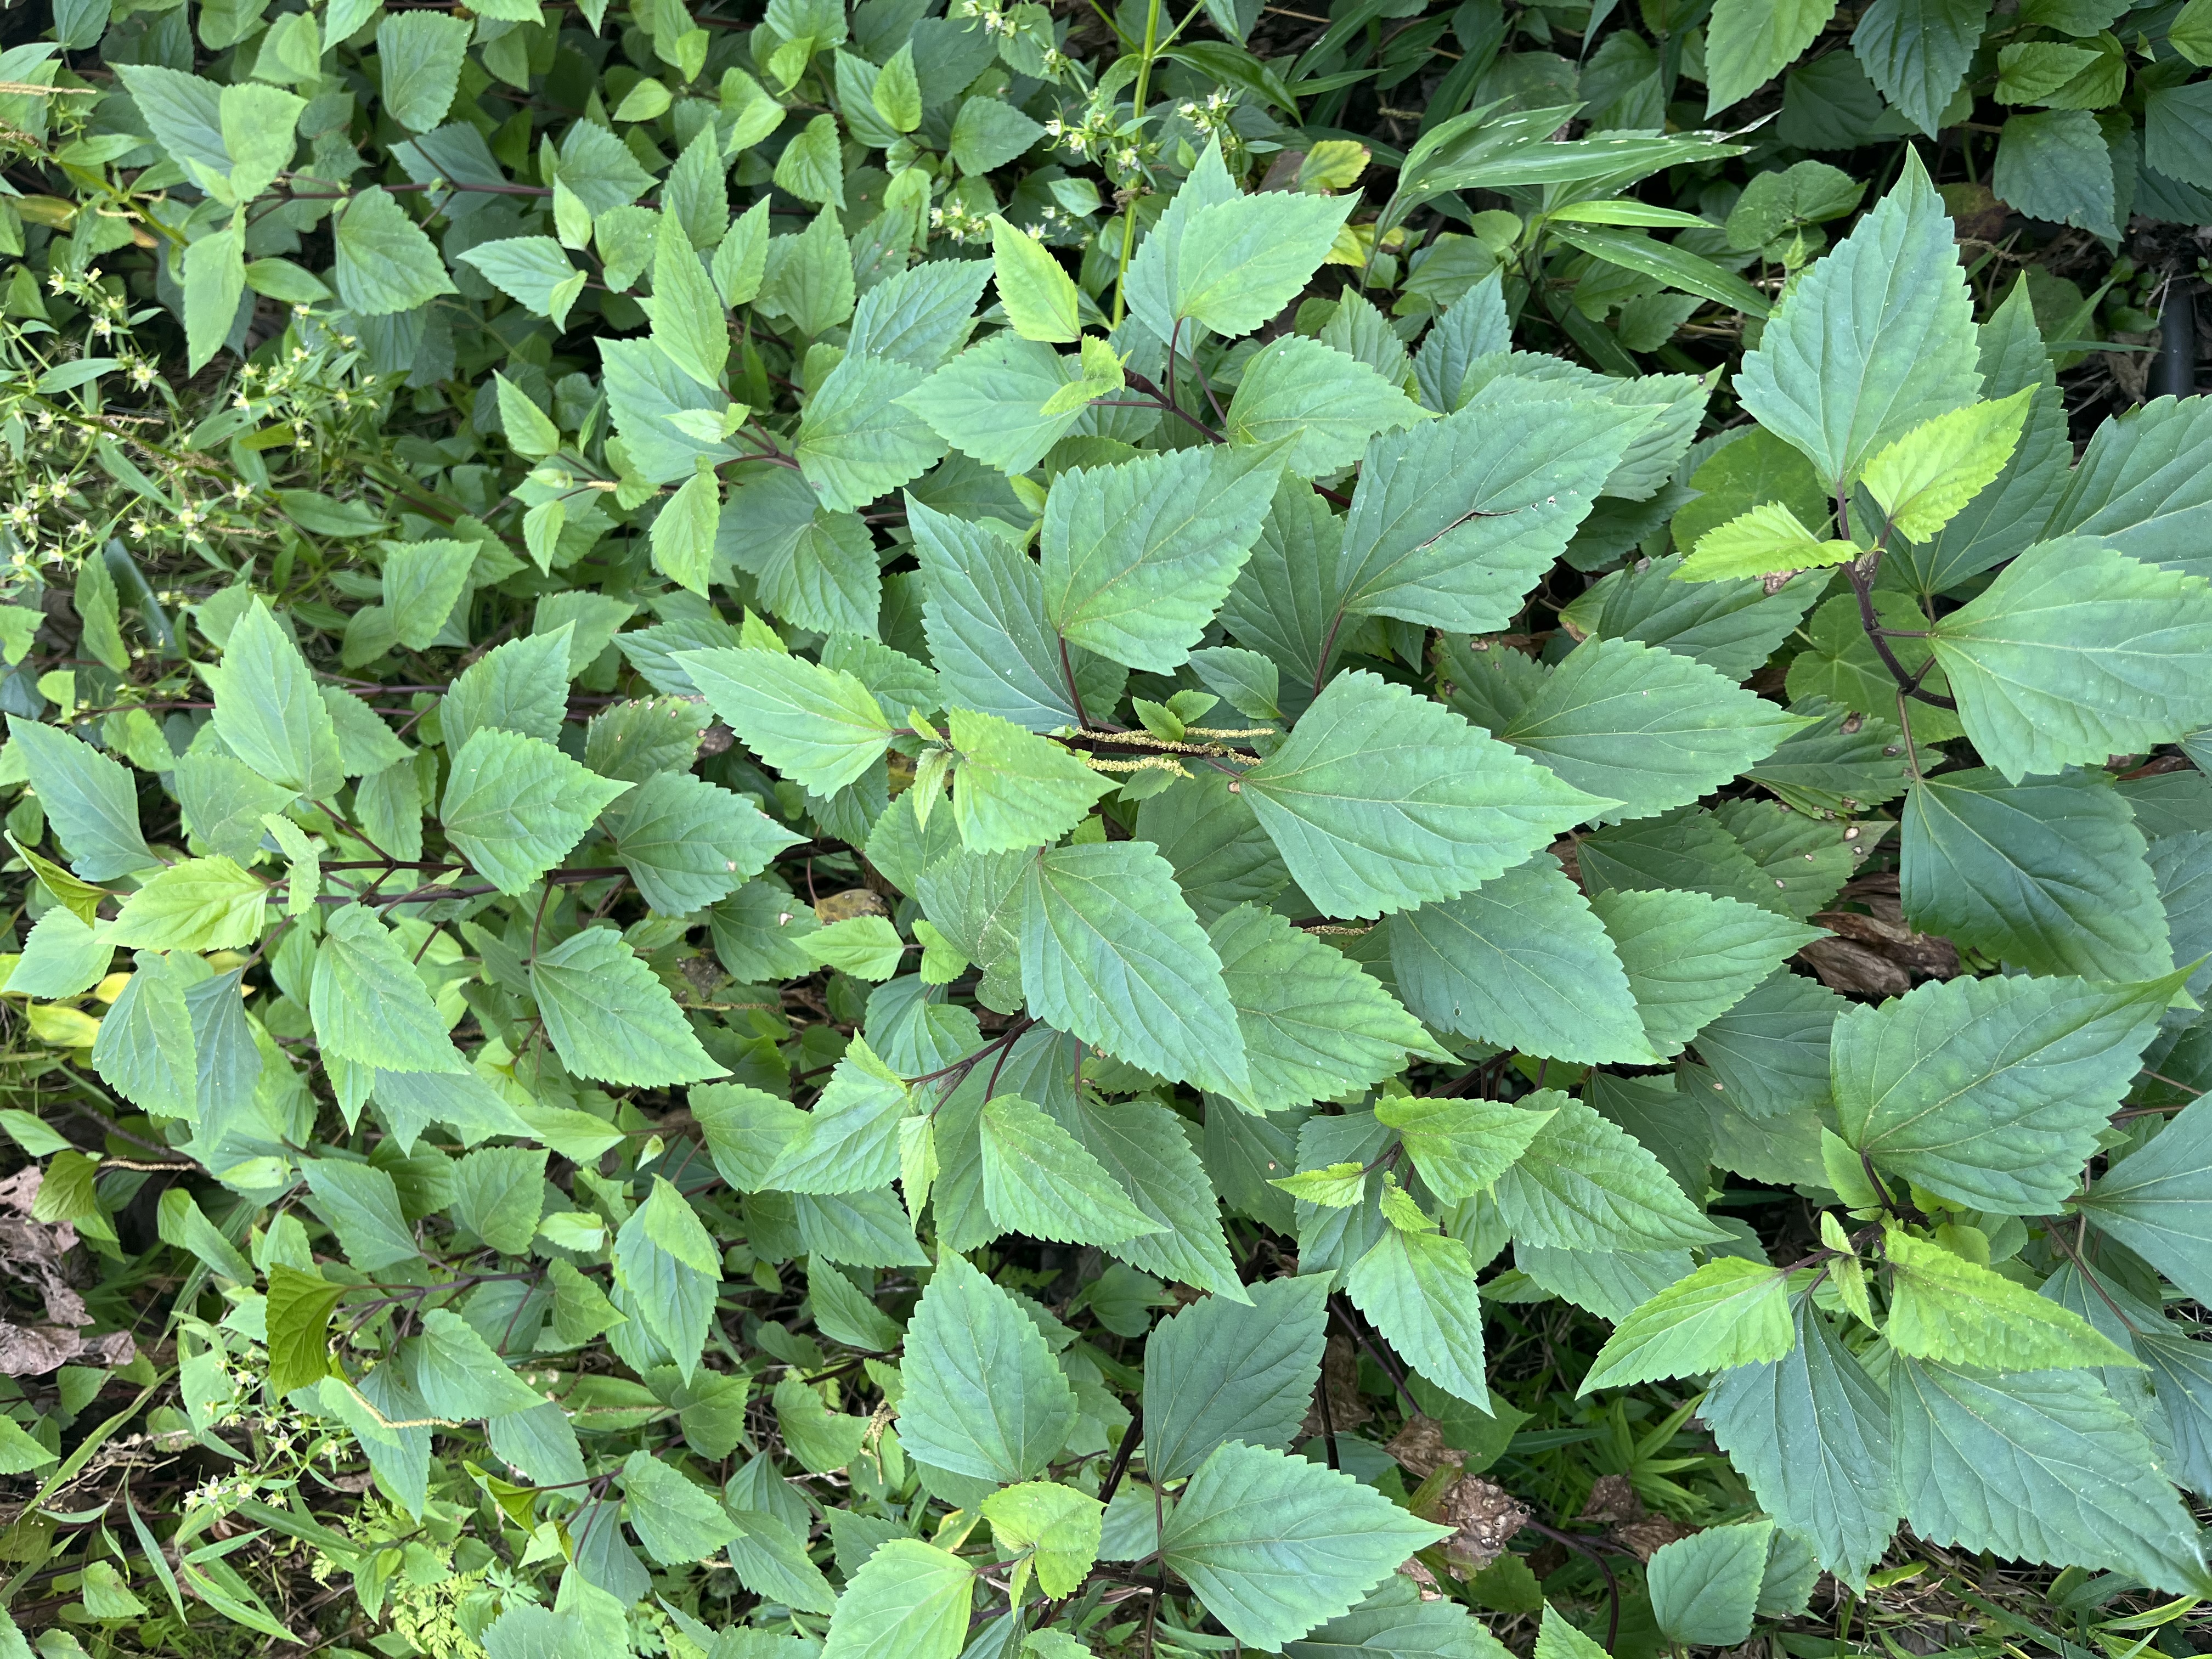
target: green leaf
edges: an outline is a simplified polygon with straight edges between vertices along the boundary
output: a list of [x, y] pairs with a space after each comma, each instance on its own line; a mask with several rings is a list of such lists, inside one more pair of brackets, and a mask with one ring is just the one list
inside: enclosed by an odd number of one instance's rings
[[1629, 890], [1616, 889], [1596, 894], [1589, 902], [1619, 953], [1650, 1044], [1660, 1054], [1675, 1054], [1706, 1024], [1762, 982], [1801, 946], [1823, 935], [1820, 930], [1737, 900], [1674, 890]]
[[853, 511], [915, 479], [945, 453], [945, 444], [926, 420], [897, 400], [923, 386], [924, 371], [890, 358], [851, 356], [832, 370], [809, 399], [793, 450], [805, 478], [832, 511]]
[[866, 355], [895, 361], [926, 371], [936, 369], [962, 349], [975, 327], [974, 312], [992, 267], [979, 260], [939, 259], [917, 265], [878, 283], [862, 295], [854, 314], [847, 347], [848, 355]]
[[1746, 354], [1735, 387], [1747, 411], [1811, 459], [1826, 490], [1854, 479], [1871, 456], [1925, 421], [1973, 401], [1980, 387], [1971, 301], [1944, 206], [1917, 158], [1908, 155], [1900, 181], [1836, 248], [1804, 274], [1770, 319], [1756, 349]]
[[512, 1147], [485, 1147], [469, 1153], [454, 1166], [453, 1212], [458, 1220], [503, 1255], [526, 1255], [538, 1227], [543, 1205], [546, 1152]]
[[934, 373], [921, 387], [905, 396], [906, 406], [921, 415], [945, 441], [988, 466], [1014, 474], [1033, 468], [1054, 443], [1076, 428], [1085, 414], [1080, 406], [1047, 417], [1042, 408], [1059, 391], [1081, 378], [1079, 362], [1056, 354], [1048, 344], [1027, 341], [1008, 330], [972, 346]]
[[994, 1540], [1012, 1551], [1033, 1551], [1038, 1583], [1048, 1595], [1063, 1597], [1074, 1594], [1096, 1561], [1101, 1539], [1104, 1506], [1095, 1498], [1054, 1482], [1028, 1482], [995, 1492], [981, 1505], [985, 1517], [990, 1522]]
[[1585, 1376], [1577, 1394], [1586, 1395], [1597, 1389], [1698, 1375], [1736, 1366], [1778, 1361], [1790, 1353], [1796, 1342], [1787, 1292], [1787, 1274], [1737, 1256], [1719, 1256], [1640, 1306], [1619, 1324]]
[[2063, 1561], [2129, 1574], [2156, 1588], [2193, 1594], [2204, 1572], [2195, 1524], [2183, 1510], [2142, 1431], [2089, 1371], [2063, 1370], [2002, 1375], [1899, 1355], [1890, 1367], [1888, 1380], [1897, 1464], [1909, 1525], [1923, 1539], [2032, 1561]]
[[454, 756], [441, 809], [441, 820], [453, 847], [504, 893], [520, 894], [562, 859], [582, 836], [602, 810], [632, 786], [603, 779], [544, 740], [495, 727], [477, 730]]
[[136, 971], [100, 1024], [89, 1055], [95, 1070], [120, 1094], [149, 1112], [198, 1121], [197, 1046], [185, 995], [196, 959], [182, 953], [161, 956], [149, 952], [136, 958]]
[[1248, 1110], [1275, 1111], [1355, 1091], [1401, 1070], [1412, 1054], [1439, 1059], [1445, 1054], [1374, 978], [1328, 945], [1291, 927], [1286, 917], [1248, 903], [1226, 911], [1208, 929], [1242, 1034], [1250, 1071], [1250, 1087], [1228, 1092]]
[[673, 659], [690, 676], [712, 708], [763, 759], [818, 794], [830, 794], [856, 781], [884, 752], [893, 730], [873, 697], [857, 677], [779, 653], [724, 648], [705, 651], [678, 651]]
[[1463, 1201], [1487, 1187], [1522, 1155], [1552, 1114], [1498, 1102], [1403, 1096], [1378, 1097], [1375, 1109], [1378, 1121], [1399, 1131], [1401, 1140], [1426, 1185], [1446, 1205]]
[[1708, 118], [1737, 103], [1795, 61], [1820, 32], [1836, 9], [1833, 0], [1716, 0], [1707, 29]]
[[2114, 1366], [2134, 1367], [2138, 1363], [2075, 1313], [1988, 1268], [1961, 1258], [1938, 1244], [1893, 1228], [1885, 1235], [1884, 1251], [1893, 1273], [1887, 1336], [1899, 1353], [2008, 1371]]
[[1216, 1449], [1192, 1477], [1163, 1530], [1160, 1550], [1166, 1566], [1188, 1583], [1207, 1610], [1243, 1643], [1272, 1650], [1305, 1634], [1325, 1620], [1342, 1614], [1419, 1548], [1449, 1535], [1449, 1529], [1415, 1518], [1348, 1475], [1275, 1451], [1231, 1442]]
[[223, 348], [236, 321], [246, 284], [242, 229], [234, 224], [204, 235], [185, 250], [182, 271], [188, 364], [196, 371]]
[[456, 1312], [439, 1307], [421, 1315], [422, 1335], [411, 1340], [414, 1382], [428, 1415], [458, 1420], [482, 1419], [533, 1409], [543, 1402], [542, 1397], [520, 1378], [482, 1336]]
[[429, 12], [407, 12], [384, 17], [375, 33], [383, 109], [410, 132], [426, 133], [441, 125], [453, 103], [471, 36], [469, 20]]
[[1699, 1030], [1694, 1040], [1699, 1059], [1716, 1073], [1717, 1087], [1736, 1109], [1755, 1118], [1768, 1118], [1825, 1105], [1829, 1098], [1829, 1033], [1844, 1002], [1835, 993], [1812, 980], [1780, 970]]
[[2073, 538], [2039, 544], [2012, 562], [1979, 596], [1940, 620], [1929, 642], [1960, 703], [1960, 718], [1984, 760], [2015, 782], [2028, 773], [2056, 773], [2070, 764], [2100, 764], [2112, 755], [2142, 751], [2212, 721], [2212, 583], [2149, 566], [2090, 539]]
[[1328, 1275], [1310, 1274], [1253, 1284], [1245, 1304], [1217, 1294], [1199, 1301], [1158, 1326], [1147, 1344], [1144, 1432], [1149, 1468], [1158, 1480], [1191, 1474], [1224, 1443], [1281, 1449], [1292, 1444], [1319, 1378], [1326, 1325]]
[[1269, 343], [1249, 360], [1227, 413], [1224, 434], [1231, 444], [1250, 446], [1291, 440], [1283, 459], [1285, 470], [1297, 478], [1325, 476], [1358, 461], [1370, 440], [1377, 434], [1413, 425], [1431, 416], [1370, 366], [1318, 341], [1292, 333]]
[[1163, 1231], [1153, 1219], [1134, 1206], [1097, 1160], [1063, 1127], [1040, 1108], [1018, 1097], [1001, 1094], [984, 1103], [980, 1118], [983, 1193], [991, 1219], [1002, 1230], [1038, 1238], [1104, 1246], [1116, 1245], [1139, 1234]]
[[1115, 466], [1068, 471], [1056, 478], [1048, 497], [1041, 535], [1042, 583], [1048, 620], [1065, 640], [1129, 665], [1167, 673], [1183, 663], [1232, 584], [1267, 513], [1282, 462], [1279, 453], [1219, 447], [1143, 456]]
[[1944, 112], [1962, 82], [1990, 12], [1990, 0], [1875, 0], [1862, 12], [1851, 39], [1855, 57], [1882, 94], [1925, 135], [1936, 137]]
[[823, 1659], [957, 1659], [966, 1644], [975, 1578], [968, 1562], [915, 1538], [894, 1538], [879, 1546], [848, 1581], [836, 1604], [824, 1641]]
[[2126, 801], [2102, 769], [2009, 783], [1987, 768], [1948, 773], [1914, 785], [1902, 815], [1900, 876], [1904, 913], [1916, 929], [1951, 939], [2035, 973], [2075, 974], [2092, 980], [2134, 981], [2163, 974], [2173, 966], [2167, 923], [2147, 857], [2148, 847]]
[[1518, 395], [1527, 383], [1503, 378], [1486, 385], [1465, 407], [1441, 420], [1380, 434], [1369, 444], [1342, 532], [1342, 555], [1333, 574], [1342, 614], [1389, 616], [1468, 634], [1506, 626], [1527, 590], [1559, 555], [1632, 442], [1654, 423], [1655, 409], [1583, 394], [1530, 400]]
[[898, 1124], [914, 1108], [907, 1088], [861, 1041], [858, 1041], [837, 1063], [828, 1083], [799, 1133], [789, 1140], [761, 1179], [761, 1186], [793, 1192], [830, 1194], [862, 1191], [886, 1186], [899, 1174]]
[[2098, 428], [2052, 509], [2043, 534], [2092, 536], [2137, 559], [2206, 574], [2203, 537], [2212, 520], [2212, 489], [2207, 489], [2207, 464], [2212, 461], [2212, 405], [2197, 398], [2172, 401], [2162, 398], [2107, 419]]
[[714, 1555], [740, 1530], [714, 1495], [646, 1450], [633, 1451], [622, 1465], [625, 1516], [653, 1560], [671, 1566], [702, 1560]]
[[1889, 1543], [1904, 1504], [1893, 1466], [1888, 1408], [1882, 1393], [1808, 1297], [1795, 1310], [1796, 1346], [1778, 1360], [1730, 1369], [1717, 1379], [1700, 1413], [1765, 1509], [1782, 1525], [1812, 1541], [1823, 1566], [1846, 1583], [1860, 1587]]
[[403, 1212], [397, 1188], [389, 1173], [366, 1164], [332, 1158], [303, 1159], [301, 1169], [313, 1197], [313, 1206], [335, 1230], [348, 1261], [361, 1273], [372, 1273], [398, 1262], [417, 1261], [422, 1252]]
[[[680, 1373], [687, 1382], [693, 1375], [714, 1316], [714, 1304], [720, 1280], [718, 1267], [697, 1265], [718, 1258], [712, 1243], [694, 1217], [687, 1229], [675, 1212], [690, 1206], [663, 1178], [656, 1177], [653, 1196], [624, 1222], [617, 1235], [612, 1253], [618, 1288], [625, 1294], [625, 1306], [674, 1357]], [[598, 1322], [605, 1311], [586, 1306], [584, 1323]]]
[[70, 734], [16, 714], [9, 715], [11, 750], [20, 751], [32, 788], [71, 860], [72, 869], [88, 882], [103, 882], [159, 864], [139, 831], [136, 787], [130, 769]]
[[1765, 318], [1770, 308], [1765, 294], [1738, 276], [1686, 248], [1636, 231], [1560, 223], [1555, 215], [1549, 228], [1560, 240], [1611, 264], [1653, 278], [1668, 287], [1716, 301], [1753, 318]]
[[356, 316], [369, 317], [412, 310], [442, 295], [457, 293], [434, 246], [392, 195], [378, 185], [352, 196], [336, 222], [336, 285], [340, 299]]
[[[1177, 324], [1194, 321], [1226, 337], [1249, 333], [1280, 313], [1306, 284], [1327, 255], [1357, 198], [1277, 191], [1211, 202], [1172, 228], [1164, 217], [1141, 249], [1130, 271], [1130, 311], [1164, 342], [1180, 333]], [[1147, 282], [1139, 265], [1158, 273]]]
[[[477, 550], [477, 544], [447, 539], [386, 544], [382, 576], [383, 601], [399, 642], [413, 650], [427, 649], [443, 629], [456, 605], [467, 589]], [[407, 15], [436, 18], [437, 14], [423, 13]], [[508, 399], [501, 396], [503, 416]], [[520, 400], [534, 413], [536, 406]]]
[[1884, 509], [1895, 529], [1911, 541], [1929, 541], [2002, 471], [2020, 442], [2034, 391], [2031, 386], [1994, 402], [1972, 404], [1936, 416], [1896, 440], [1867, 463], [1861, 482]]
[[990, 219], [993, 268], [1000, 301], [1015, 332], [1024, 339], [1043, 342], [1073, 343], [1081, 337], [1081, 320], [1077, 289], [1072, 278], [1041, 240], [1017, 228], [995, 214]]
[[955, 708], [949, 711], [950, 741], [958, 757], [953, 777], [952, 813], [963, 844], [975, 852], [1009, 851], [1055, 842], [1086, 815], [1094, 802], [1114, 786], [1071, 752], [1000, 716]]
[[825, 1264], [810, 1264], [806, 1280], [817, 1328], [831, 1340], [847, 1346], [882, 1353], [895, 1352], [903, 1341], [903, 1326], [877, 1306], [871, 1297], [839, 1271]]
[[1018, 939], [1023, 991], [1035, 1016], [1135, 1066], [1218, 1091], [1242, 1089], [1250, 1077], [1236, 1013], [1221, 981], [1219, 960], [1182, 896], [1170, 866], [1146, 843], [1125, 842], [1054, 848], [1024, 863]]
[[710, 579], [722, 507], [717, 482], [711, 472], [701, 471], [688, 479], [664, 505], [651, 526], [651, 546], [654, 568], [680, 586], [704, 596]]
[[1661, 1547], [1647, 1565], [1646, 1580], [1660, 1633], [1675, 1643], [1727, 1647], [1741, 1644], [1751, 1634], [1775, 1528], [1771, 1521], [1708, 1528]]
[[439, 712], [448, 752], [457, 754], [479, 729], [499, 728], [552, 743], [558, 739], [566, 714], [572, 623], [546, 632], [506, 641], [464, 671], [449, 686]]
[[910, 1321], [902, 1370], [905, 1382], [897, 1419], [898, 1437], [908, 1455], [934, 1468], [1006, 1486], [1037, 1476], [1060, 1451], [1075, 1419], [1076, 1399], [1038, 1329], [1012, 1297], [955, 1253], [942, 1251], [934, 1273]]
[[1105, 1103], [1087, 1097], [1064, 1103], [1049, 1096], [1042, 1103], [1121, 1187], [1153, 1227], [1111, 1246], [1111, 1253], [1145, 1270], [1238, 1301], [1246, 1295], [1226, 1245], [1214, 1186], [1185, 1131], [1185, 1120], [1170, 1109], [1143, 1098]]
[[2114, 1164], [2075, 1202], [2093, 1225], [2145, 1259], [2191, 1295], [2202, 1297], [2212, 1283], [2212, 1108], [2201, 1099], [2174, 1117], [2149, 1144]]
[[324, 922], [324, 936], [315, 952], [309, 1002], [317, 1038], [325, 1054], [359, 1064], [402, 1073], [461, 1073], [468, 1066], [446, 1034], [448, 1029], [406, 951], [370, 910], [356, 904], [335, 907]]
[[1586, 639], [1553, 669], [1535, 696], [1496, 733], [1574, 787], [1610, 803], [1613, 815], [1625, 819], [1647, 816], [1693, 801], [1772, 753], [1800, 721], [1693, 659], [1627, 639]]
[[803, 839], [727, 790], [683, 771], [660, 771], [648, 777], [623, 800], [615, 854], [629, 872], [641, 896], [655, 912], [666, 916], [690, 915], [721, 900], [764, 869], [775, 854]]
[[3, 987], [17, 994], [41, 998], [70, 998], [89, 989], [107, 974], [114, 951], [103, 930], [95, 931], [66, 906], [56, 904], [37, 921], [25, 939], [23, 951]]
[[928, 586], [922, 613], [930, 650], [948, 704], [997, 717], [1036, 732], [1048, 732], [1078, 721], [1068, 678], [1086, 705], [1103, 710], [1119, 701], [1125, 673], [1121, 665], [1069, 646], [1067, 673], [1061, 668], [1061, 642], [1048, 621], [1042, 572], [1036, 560], [990, 529], [937, 511], [908, 495], [906, 501], [915, 550]]
[[1299, 885], [1328, 915], [1372, 915], [1456, 895], [1514, 866], [1577, 820], [1608, 806], [1516, 757], [1446, 708], [1366, 672], [1352, 672], [1332, 680], [1276, 753], [1244, 775], [1240, 786]]
[[328, 1283], [319, 1275], [278, 1261], [269, 1267], [265, 1311], [270, 1392], [280, 1401], [298, 1388], [313, 1386], [329, 1373], [328, 1331], [331, 1316], [346, 1286]]
[[558, 327], [565, 327], [570, 307], [583, 290], [586, 274], [574, 266], [559, 242], [544, 235], [504, 239], [469, 248], [455, 256], [477, 270], [486, 280], [534, 313], [550, 318]]
[[726, 1070], [708, 1055], [667, 989], [617, 933], [606, 927], [588, 928], [538, 956], [529, 966], [529, 981], [549, 1036], [571, 1073], [618, 1084], [655, 1086], [695, 1082], [720, 1075]]
[[1044, 129], [1014, 106], [991, 96], [976, 95], [963, 100], [953, 122], [947, 153], [963, 174], [973, 176], [994, 171], [1019, 157], [1044, 136]]
[[1966, 1206], [2029, 1216], [2055, 1211], [2075, 1188], [2075, 1177], [2136, 1072], [2140, 1055], [2182, 978], [2177, 975], [2135, 985], [2100, 986], [2072, 977], [1962, 979], [1926, 983], [1879, 1007], [1858, 1006], [1844, 1012], [1833, 1028], [1832, 1065], [1836, 1110], [1844, 1141], [1886, 1170]]
[[213, 726], [229, 751], [264, 778], [318, 800], [327, 799], [343, 786], [344, 773], [335, 727], [301, 653], [258, 595], [230, 630], [221, 664], [201, 664], [200, 672], [214, 693]]
[[1485, 1371], [1481, 1309], [1474, 1287], [1475, 1265], [1464, 1243], [1434, 1232], [1409, 1231], [1393, 1224], [1350, 1267], [1345, 1287], [1353, 1302], [1419, 1375], [1447, 1392], [1488, 1411], [1490, 1397]]
[[871, 915], [851, 918], [821, 929], [801, 941], [799, 948], [816, 962], [866, 981], [878, 981], [890, 979], [898, 972], [905, 946], [891, 923], [885, 917]]
[[117, 947], [200, 951], [247, 948], [259, 937], [270, 890], [265, 883], [228, 858], [217, 856], [183, 860], [165, 868], [125, 901], [116, 920], [101, 930], [102, 945]]
[[2117, 182], [2112, 153], [2095, 114], [2087, 109], [2058, 109], [2008, 117], [2002, 129], [1990, 185], [2008, 204], [2055, 222], [2072, 223], [2102, 237], [2118, 234]]
[[1498, 1177], [1495, 1191], [1500, 1214], [1514, 1238], [1544, 1247], [1593, 1251], [1680, 1249], [1706, 1243], [1725, 1236], [1700, 1213], [1650, 1152], [1589, 1107], [1553, 1091], [1540, 1091], [1522, 1102], [1526, 1108], [1553, 1112], [1518, 1161]]

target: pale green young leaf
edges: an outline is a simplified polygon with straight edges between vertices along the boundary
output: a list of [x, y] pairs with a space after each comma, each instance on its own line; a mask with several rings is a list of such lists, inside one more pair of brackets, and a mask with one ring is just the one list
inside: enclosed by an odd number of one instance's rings
[[1474, 1196], [1517, 1161], [1552, 1115], [1548, 1110], [1533, 1110], [1501, 1102], [1403, 1096], [1378, 1097], [1375, 1109], [1378, 1120], [1395, 1130], [1423, 1181], [1441, 1201], [1450, 1205]]
[[1838, 564], [1856, 557], [1860, 550], [1851, 542], [1819, 539], [1798, 520], [1787, 505], [1776, 501], [1763, 503], [1705, 533], [1673, 574], [1676, 580], [1696, 582], [1781, 575], [1796, 571]]
[[428, 132], [441, 125], [454, 97], [471, 36], [469, 20], [432, 12], [407, 12], [386, 15], [379, 24], [375, 35], [383, 108], [402, 125], [416, 134]]
[[1696, 1376], [1741, 1365], [1776, 1362], [1789, 1354], [1796, 1341], [1784, 1273], [1737, 1256], [1719, 1256], [1645, 1303], [1619, 1324], [1585, 1376], [1577, 1393], [1645, 1382]]
[[1074, 1594], [1096, 1561], [1101, 1540], [1104, 1507], [1096, 1498], [1054, 1482], [1031, 1481], [1003, 1489], [983, 1501], [981, 1511], [991, 1525], [994, 1540], [1012, 1551], [1032, 1551], [1037, 1583], [1048, 1596], [1064, 1597]]
[[994, 214], [989, 220], [994, 272], [1000, 302], [1015, 332], [1024, 339], [1043, 342], [1072, 343], [1081, 337], [1081, 318], [1076, 286], [1056, 257], [1038, 240]]
[[198, 951], [247, 948], [258, 938], [266, 911], [269, 884], [228, 858], [217, 856], [182, 860], [166, 867], [125, 901], [116, 920], [101, 931], [102, 944], [117, 947]]
[[2035, 389], [2031, 386], [1995, 401], [1972, 404], [1936, 416], [1897, 439], [1868, 461], [1861, 480], [1884, 510], [1896, 530], [1912, 542], [1929, 541], [2002, 471], [2020, 441]]
[[474, 732], [454, 757], [441, 808], [441, 820], [453, 847], [503, 892], [516, 894], [527, 888], [574, 847], [602, 810], [632, 787], [599, 777], [549, 743], [500, 728], [484, 728]]
[[[1164, 340], [1180, 332], [1176, 325], [1194, 322], [1227, 337], [1250, 332], [1279, 313], [1304, 288], [1327, 254], [1358, 198], [1279, 191], [1238, 197], [1203, 206], [1182, 225], [1168, 267], [1164, 318], [1135, 312]], [[1170, 234], [1164, 221], [1154, 235]]]
[[952, 775], [952, 811], [963, 843], [976, 852], [1007, 851], [1054, 843], [1082, 820], [1098, 797], [1115, 787], [1108, 778], [1089, 769], [1071, 751], [999, 716], [955, 707], [948, 712], [950, 740], [959, 758]]
[[902, 1370], [905, 1383], [897, 1422], [899, 1438], [908, 1455], [937, 1468], [1004, 1485], [1034, 1478], [1057, 1455], [1076, 1418], [1076, 1399], [1040, 1331], [1013, 1299], [957, 1255], [945, 1249], [909, 1323]]
[[653, 271], [652, 338], [672, 362], [705, 388], [720, 390], [730, 349], [729, 317], [678, 215], [664, 212], [658, 229]]
[[712, 708], [749, 746], [783, 773], [819, 793], [829, 794], [856, 781], [884, 752], [893, 729], [875, 699], [857, 677], [781, 653], [724, 648], [674, 653], [675, 660], [692, 678]]
[[2008, 1371], [2088, 1367], [2134, 1367], [2140, 1364], [2075, 1313], [1988, 1268], [1958, 1256], [1939, 1244], [1893, 1228], [1885, 1235], [1883, 1250], [1893, 1272], [1889, 1319], [1884, 1333], [1899, 1353]]
[[234, 224], [207, 234], [185, 249], [181, 269], [188, 364], [195, 373], [222, 349], [236, 321], [246, 288], [242, 228]]
[[680, 586], [703, 596], [707, 592], [713, 567], [722, 506], [718, 482], [711, 472], [702, 471], [687, 479], [662, 507], [651, 528], [651, 545], [653, 567]]
[[1206, 1608], [1238, 1639], [1250, 1645], [1276, 1650], [1352, 1607], [1418, 1549], [1449, 1535], [1449, 1529], [1414, 1517], [1348, 1475], [1298, 1458], [1232, 1441], [1216, 1449], [1191, 1478], [1163, 1530], [1160, 1547], [1164, 1564], [1191, 1586]]
[[1519, 864], [1567, 827], [1611, 805], [1529, 764], [1442, 706], [1366, 672], [1352, 672], [1332, 680], [1278, 750], [1241, 778], [1241, 788], [1301, 888], [1327, 915], [1367, 917], [1456, 895]]
[[817, 963], [867, 981], [878, 981], [892, 978], [899, 971], [905, 946], [890, 920], [878, 915], [852, 917], [822, 928], [799, 941], [799, 948]]
[[979, 1118], [984, 1201], [994, 1224], [1005, 1231], [1060, 1242], [1110, 1246], [1162, 1228], [1134, 1204], [1094, 1157], [1048, 1113], [1018, 1096], [1000, 1093], [984, 1103]]
[[593, 927], [541, 953], [528, 966], [528, 978], [548, 1035], [564, 1065], [575, 1075], [638, 1086], [659, 1086], [700, 1081], [724, 1073], [702, 1046], [667, 988], [614, 930]]

